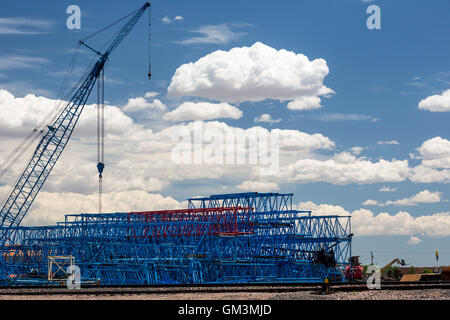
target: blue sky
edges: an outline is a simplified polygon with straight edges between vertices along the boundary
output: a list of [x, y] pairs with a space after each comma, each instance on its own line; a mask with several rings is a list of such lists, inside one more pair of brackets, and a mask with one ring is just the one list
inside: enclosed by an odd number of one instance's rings
[[[304, 150], [298, 145], [298, 153], [289, 156], [310, 159], [324, 161], [344, 152], [355, 157], [348, 160], [362, 166], [388, 161], [394, 177], [397, 173], [397, 161], [407, 161], [408, 171], [424, 165], [431, 177], [425, 179], [423, 171], [396, 179], [390, 177], [390, 172], [372, 180], [362, 172], [362, 177], [350, 175], [343, 183], [336, 183], [318, 173], [318, 177], [293, 180], [280, 177], [257, 180], [279, 192], [293, 192], [295, 202], [310, 208], [347, 211], [370, 210], [375, 217], [382, 212], [394, 217], [399, 212], [408, 212], [418, 226], [404, 231], [396, 231], [388, 224], [409, 222], [401, 219], [385, 221], [380, 236], [361, 227], [354, 242], [354, 254], [361, 255], [363, 262], [368, 262], [372, 249], [379, 264], [397, 257], [415, 265], [433, 265], [434, 249], [440, 249], [442, 264], [450, 264], [450, 230], [439, 230], [439, 226], [448, 225], [450, 217], [432, 218], [428, 232], [420, 227], [424, 217], [449, 212], [450, 181], [448, 141], [450, 137], [448, 127], [450, 104], [440, 102], [440, 112], [417, 108], [421, 101], [450, 89], [450, 66], [448, 60], [450, 45], [447, 41], [450, 23], [447, 17], [450, 7], [449, 1], [280, 1], [152, 1], [151, 12], [151, 40], [152, 81], [147, 78], [148, 65], [147, 14], [142, 18], [129, 36], [114, 53], [106, 68], [106, 101], [115, 108], [112, 123], [123, 124], [130, 119], [137, 130], [153, 134], [180, 124], [165, 121], [152, 96], [144, 99], [146, 93], [155, 92], [166, 113], [175, 110], [184, 102], [228, 103], [241, 111], [243, 116], [209, 119], [228, 127], [247, 129], [258, 126], [268, 129], [294, 130], [312, 135], [319, 134], [334, 142], [334, 147]], [[0, 7], [0, 87], [14, 96], [13, 103], [29, 94], [55, 99], [76, 42], [142, 5], [144, 1], [59, 1], [31, 1], [1, 2]], [[335, 93], [327, 97], [321, 96], [320, 107], [298, 110], [287, 109], [288, 100], [262, 98], [256, 101], [206, 98], [194, 90], [188, 95], [169, 96], [167, 91], [175, 73], [183, 64], [192, 63], [218, 50], [228, 52], [234, 48], [250, 47], [259, 41], [276, 52], [283, 50], [306, 56], [310, 61], [322, 58], [330, 71], [320, 80]], [[160, 186], [145, 191], [165, 198], [160, 206], [169, 205], [195, 195], [244, 191], [239, 187], [244, 181], [254, 181], [255, 177], [238, 178], [232, 174], [246, 169], [227, 166], [218, 173], [216, 168], [203, 168], [204, 172], [213, 172], [207, 177], [196, 174], [179, 178], [146, 176], [144, 180], [125, 188], [126, 182], [112, 186], [108, 192], [134, 192], [143, 182]], [[53, 197], [68, 197], [63, 192], [72, 192], [77, 201], [94, 195], [95, 188], [85, 187], [83, 174], [74, 181], [55, 178], [66, 167], [89, 173], [93, 169], [89, 183], [95, 183], [95, 147], [89, 137], [89, 115], [85, 119], [55, 170], [37, 207], [51, 209]], [[119, 142], [120, 131], [106, 143], [105, 185], [108, 184], [108, 160], [115, 170], [151, 159], [155, 163], [144, 170], [159, 170], [159, 157], [147, 148], [148, 158], [142, 158], [126, 140]], [[26, 132], [32, 129], [33, 120], [24, 113], [20, 126], [4, 120], [0, 125], [1, 140], [0, 155], [5, 157], [20, 137], [8, 135], [8, 129]], [[66, 7], [76, 3], [81, 9], [81, 30], [69, 30], [66, 26]], [[381, 30], [368, 30], [366, 8], [377, 4], [381, 10]], [[46, 223], [57, 217], [44, 215], [36, 208], [28, 223]], [[255, 122], [263, 114], [268, 114], [278, 122]], [[143, 104], [132, 110], [130, 99], [140, 98]], [[89, 54], [82, 53], [78, 67], [83, 68]], [[68, 211], [95, 210], [71, 205]], [[100, 45], [102, 39], [95, 38], [87, 42], [93, 46]], [[426, 190], [430, 193], [413, 201], [414, 196]], [[45, 102], [36, 114], [45, 116]], [[94, 92], [88, 104], [96, 102]], [[377, 204], [362, 204], [370, 199]], [[286, 166], [296, 161], [290, 158]], [[1, 182], [6, 186], [13, 181]]]

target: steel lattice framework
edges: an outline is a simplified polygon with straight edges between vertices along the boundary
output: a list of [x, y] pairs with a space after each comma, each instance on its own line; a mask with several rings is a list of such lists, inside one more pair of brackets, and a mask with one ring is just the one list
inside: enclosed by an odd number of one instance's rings
[[[343, 268], [348, 265], [351, 254], [351, 235], [350, 217], [336, 216], [313, 216], [310, 211], [292, 210], [292, 194], [264, 193], [244, 193], [240, 194], [215, 195], [205, 198], [189, 199], [187, 209], [142, 212], [99, 214], [82, 214], [66, 215], [65, 220], [54, 226], [0, 228], [0, 233], [9, 240], [0, 249], [0, 284], [48, 284], [48, 256], [73, 256], [81, 271], [82, 280], [109, 285], [140, 284], [173, 284], [311, 281], [322, 281], [327, 278], [333, 281], [343, 280]], [[325, 263], [317, 254], [322, 251], [332, 258], [333, 264]]]
[[[101, 53], [93, 49], [82, 41], [79, 42], [99, 55], [96, 62], [82, 78], [74, 88], [74, 93], [70, 99], [57, 115], [55, 119], [46, 128], [41, 131], [43, 135], [28, 163], [0, 209], [0, 227], [9, 227], [13, 228], [19, 226], [62, 153], [66, 146], [75, 128], [81, 114], [92, 90], [112, 52], [115, 50], [131, 31], [150, 4], [146, 4], [134, 12], [129, 19], [110, 42], [104, 53]], [[3, 237], [6, 234], [0, 234], [0, 244], [8, 239]], [[32, 134], [36, 133], [36, 128]]]

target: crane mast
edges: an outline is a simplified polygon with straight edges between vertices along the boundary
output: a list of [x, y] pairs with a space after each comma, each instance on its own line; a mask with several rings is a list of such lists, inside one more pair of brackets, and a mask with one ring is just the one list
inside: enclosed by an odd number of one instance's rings
[[[147, 2], [144, 6], [135, 11], [125, 25], [119, 30], [109, 46], [103, 53], [96, 51], [84, 43], [80, 41], [80, 43], [92, 50], [99, 56], [97, 61], [90, 70], [84, 77], [73, 95], [64, 108], [53, 122], [48, 125], [29, 162], [17, 181], [0, 211], [0, 227], [13, 228], [19, 226], [63, 151], [69, 140], [92, 90], [95, 84], [99, 79], [103, 70], [104, 66], [110, 55], [125, 38], [136, 24], [144, 12], [151, 4]], [[6, 242], [7, 234], [6, 232], [0, 236], [0, 244]]]

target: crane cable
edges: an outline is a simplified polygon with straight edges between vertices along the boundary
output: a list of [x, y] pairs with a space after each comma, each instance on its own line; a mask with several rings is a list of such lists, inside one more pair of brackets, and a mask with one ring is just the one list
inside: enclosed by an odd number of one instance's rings
[[68, 68], [63, 82], [59, 90], [58, 95], [53, 107], [49, 113], [26, 137], [2, 162], [0, 165], [0, 178], [4, 176], [23, 154], [40, 138], [45, 134], [45, 126], [48, 126], [54, 123], [59, 114], [63, 111], [67, 103], [67, 100], [79, 86], [83, 80], [87, 77], [90, 68], [96, 60], [93, 58], [90, 64], [79, 81], [66, 94], [65, 92], [71, 76], [79, 53], [80, 42], [75, 50], [75, 51], [70, 64]]
[[[44, 130], [46, 123], [50, 124], [55, 117], [59, 114], [58, 110], [60, 110], [62, 106], [64, 101], [62, 95], [66, 88], [78, 55], [80, 43], [76, 49], [68, 68], [63, 82], [59, 90], [57, 98], [53, 107], [49, 114], [28, 134], [25, 138], [5, 159], [0, 165], [0, 177], [2, 177], [11, 167], [25, 152], [34, 142], [44, 134]], [[70, 90], [73, 91], [74, 89]]]
[[99, 175], [99, 213], [102, 213], [102, 195], [103, 191], [102, 184], [104, 166], [104, 70], [103, 68], [97, 78], [97, 140], [97, 167]]
[[[54, 106], [47, 117], [32, 130], [28, 135], [0, 165], [0, 179], [25, 152], [39, 138], [44, 135], [46, 124], [51, 125], [62, 111], [66, 105], [66, 100], [79, 86], [88, 75], [90, 68], [97, 59], [93, 58], [80, 80], [66, 94], [65, 92], [76, 61], [78, 56], [81, 44], [91, 38], [108, 29], [136, 13], [139, 9], [123, 17], [103, 28], [86, 37], [78, 43], [62, 84], [59, 90]], [[103, 162], [104, 158], [104, 74], [102, 68], [101, 101], [98, 105], [99, 110], [98, 121], [98, 145], [98, 162], [97, 166], [99, 173], [99, 210], [101, 213], [102, 207], [101, 201], [102, 187], [101, 183], [104, 164]], [[151, 75], [150, 52], [150, 8], [149, 11], [149, 71], [148, 75], [150, 80]], [[106, 47], [114, 38], [114, 36], [102, 46], [100, 50]], [[100, 102], [100, 90], [98, 96], [98, 102]]]
[[[81, 42], [84, 42], [124, 20], [137, 12], [139, 10], [136, 10], [121, 18], [107, 26], [86, 37], [81, 41], [79, 42], [76, 48], [62, 84], [58, 92], [57, 100], [55, 102], [54, 106], [50, 112], [27, 136], [2, 162], [0, 165], [0, 179], [11, 167], [29, 148], [34, 142], [44, 134], [45, 125], [53, 123], [65, 105], [64, 102], [73, 92], [87, 75], [91, 67], [95, 61], [95, 57], [93, 59], [81, 78], [75, 86], [68, 92], [64, 94], [66, 89], [79, 53]], [[109, 43], [111, 42], [114, 37], [112, 37], [102, 46], [101, 50]]]
[[[90, 69], [95, 62], [95, 58], [92, 58], [90, 64], [86, 69], [81, 78], [70, 90], [65, 93], [79, 53], [80, 43], [78, 43], [66, 72], [64, 80], [58, 92], [58, 95], [52, 109], [49, 113], [28, 135], [11, 153], [0, 165], [0, 178], [4, 176], [9, 170], [35, 142], [45, 134], [45, 126], [53, 124], [59, 114], [65, 109], [68, 99], [81, 84], [88, 75]], [[2, 208], [8, 197], [7, 193], [0, 203], [0, 208]], [[33, 153], [31, 153], [27, 162], [29, 163], [33, 157]], [[20, 176], [19, 176], [13, 185], [17, 185], [18, 181], [20, 180]], [[10, 193], [14, 190], [13, 186]]]
[[150, 44], [151, 36], [150, 30], [151, 32], [151, 11], [149, 6], [148, 13], [149, 11], [148, 19], [149, 17], [148, 24], [149, 28], [148, 29], [148, 54], [149, 66], [148, 77], [150, 81], [151, 79], [151, 48]]
[[[135, 10], [129, 14], [119, 19], [103, 28], [82, 39], [81, 42], [84, 42], [102, 32], [108, 29], [114, 25], [122, 21], [138, 12], [141, 9], [136, 9], [138, 10]], [[105, 45], [101, 48], [105, 47], [106, 43]]]

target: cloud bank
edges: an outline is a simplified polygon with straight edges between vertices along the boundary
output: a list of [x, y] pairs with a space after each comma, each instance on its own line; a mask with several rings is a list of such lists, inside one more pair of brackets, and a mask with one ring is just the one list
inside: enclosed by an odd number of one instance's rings
[[319, 96], [325, 96], [334, 93], [322, 83], [329, 72], [326, 61], [322, 59], [309, 60], [305, 55], [282, 49], [277, 50], [257, 41], [250, 47], [237, 47], [227, 51], [219, 50], [205, 56], [194, 62], [181, 65], [176, 71], [168, 87], [168, 97], [194, 96], [226, 102], [261, 101], [268, 99], [284, 101], [291, 101], [290, 109], [309, 109], [318, 107]]

